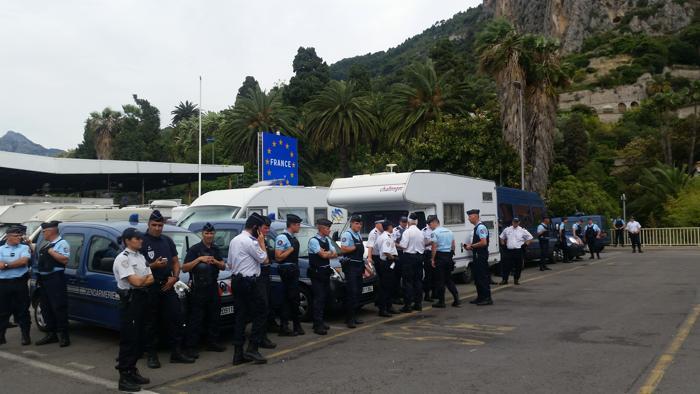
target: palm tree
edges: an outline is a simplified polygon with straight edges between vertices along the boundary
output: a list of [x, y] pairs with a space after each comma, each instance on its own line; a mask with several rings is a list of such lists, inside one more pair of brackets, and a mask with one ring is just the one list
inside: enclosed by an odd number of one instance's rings
[[691, 136], [690, 148], [688, 166], [688, 173], [691, 174], [695, 171], [695, 147], [697, 139], [698, 123], [698, 105], [700, 102], [700, 81], [693, 81], [688, 91], [687, 95], [694, 108], [693, 129]]
[[197, 104], [195, 104], [186, 100], [183, 104], [182, 100], [175, 108], [171, 113], [173, 116], [172, 121], [172, 125], [175, 126], [180, 122], [191, 117], [199, 115], [199, 108], [197, 108]]
[[102, 112], [92, 112], [86, 126], [91, 129], [95, 136], [95, 146], [96, 158], [99, 160], [110, 160], [112, 157], [112, 140], [119, 131], [119, 127], [122, 120], [122, 114], [118, 111], [114, 111], [109, 108], [105, 108]]
[[449, 75], [449, 71], [438, 78], [432, 60], [428, 59], [425, 63], [416, 63], [406, 68], [405, 73], [406, 83], [398, 83], [392, 86], [391, 92], [388, 98], [389, 104], [387, 110], [387, 121], [393, 125], [392, 142], [397, 143], [418, 136], [423, 133], [428, 122], [440, 119], [444, 111], [452, 105], [450, 86], [444, 81]]
[[634, 212], [642, 214], [647, 214], [658, 210], [668, 199], [677, 197], [679, 193], [690, 181], [693, 178], [687, 174], [685, 167], [679, 168], [668, 166], [658, 162], [653, 168], [644, 168], [639, 179], [640, 197], [634, 200], [630, 205], [630, 209]]
[[664, 163], [668, 166], [673, 166], [672, 125], [677, 118], [675, 110], [681, 106], [684, 102], [684, 95], [671, 91], [657, 93], [649, 99], [651, 106], [655, 111], [661, 126], [661, 145], [664, 157]]
[[310, 141], [325, 150], [336, 150], [338, 153], [342, 175], [346, 177], [350, 175], [349, 161], [352, 150], [351, 148], [362, 142], [371, 139], [376, 126], [376, 119], [372, 113], [368, 99], [358, 90], [353, 82], [337, 81], [331, 81], [327, 86], [307, 103], [307, 117], [305, 125], [309, 135]]
[[235, 106], [223, 111], [222, 133], [225, 145], [224, 151], [240, 162], [255, 161], [257, 144], [258, 132], [274, 132], [278, 131], [286, 135], [296, 136], [297, 132], [293, 128], [293, 111], [282, 104], [281, 94], [277, 91], [266, 92], [261, 90], [259, 86], [255, 86], [247, 91], [246, 95], [239, 97]]

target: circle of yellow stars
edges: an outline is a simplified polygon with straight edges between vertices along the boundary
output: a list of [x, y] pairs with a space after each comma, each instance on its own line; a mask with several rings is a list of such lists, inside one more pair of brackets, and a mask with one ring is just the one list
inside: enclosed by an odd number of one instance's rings
[[[279, 145], [280, 147], [284, 145], [285, 149], [289, 149], [290, 145], [289, 144], [285, 144], [283, 140], [280, 139], [279, 141], [273, 141], [272, 144], [271, 144], [273, 148], [277, 147]], [[295, 154], [292, 150], [290, 153], [289, 151], [290, 157], [290, 158], [294, 158]], [[267, 175], [270, 176], [272, 175], [272, 171], [268, 169], [267, 171]], [[271, 154], [272, 153], [272, 149], [268, 148], [266, 153]], [[270, 160], [266, 159], [264, 164], [269, 165], [270, 164]], [[287, 178], [284, 182], [289, 186], [290, 182]], [[291, 163], [293, 169], [296, 167], [296, 163]], [[293, 172], [289, 174], [291, 178], [294, 178], [294, 174]]]

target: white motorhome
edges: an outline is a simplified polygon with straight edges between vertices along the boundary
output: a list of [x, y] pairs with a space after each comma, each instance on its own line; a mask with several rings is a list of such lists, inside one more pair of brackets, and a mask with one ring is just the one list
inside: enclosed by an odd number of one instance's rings
[[347, 215], [345, 210], [328, 205], [327, 200], [328, 188], [322, 187], [287, 186], [271, 186], [266, 185], [245, 188], [213, 191], [203, 194], [190, 205], [182, 215], [178, 225], [187, 228], [191, 223], [232, 219], [246, 218], [254, 212], [264, 216], [273, 216], [278, 220], [285, 220], [288, 214], [297, 214], [305, 223], [314, 224], [317, 219], [324, 218], [330, 220], [339, 227], [345, 223]]
[[362, 234], [365, 241], [376, 220], [387, 219], [397, 224], [401, 216], [406, 216], [411, 212], [417, 212], [419, 219], [419, 227], [424, 228], [428, 215], [437, 215], [442, 225], [453, 231], [457, 245], [455, 260], [456, 266], [454, 274], [464, 274], [464, 279], [468, 280], [469, 273], [466, 269], [471, 259], [471, 253], [460, 247], [463, 242], [471, 242], [474, 227], [467, 219], [466, 211], [470, 209], [480, 209], [482, 222], [490, 229], [489, 264], [496, 264], [499, 260], [499, 250], [497, 238], [497, 217], [496, 184], [492, 181], [444, 173], [421, 170], [407, 173], [382, 173], [334, 179], [328, 194], [328, 204], [348, 209], [348, 216], [359, 215], [364, 219]]
[[41, 223], [50, 221], [73, 222], [93, 222], [116, 221], [127, 221], [134, 215], [138, 215], [138, 221], [143, 222], [148, 219], [153, 210], [149, 208], [124, 208], [120, 209], [114, 208], [86, 208], [82, 209], [74, 208], [69, 209], [48, 209], [39, 212], [23, 223], [27, 228], [27, 233], [33, 240], [38, 233]]

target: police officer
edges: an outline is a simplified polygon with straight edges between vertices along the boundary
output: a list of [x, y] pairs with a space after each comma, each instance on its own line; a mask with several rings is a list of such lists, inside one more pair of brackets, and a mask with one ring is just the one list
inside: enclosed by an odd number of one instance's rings
[[363, 283], [362, 279], [365, 268], [364, 261], [364, 246], [360, 232], [362, 228], [362, 219], [358, 216], [352, 216], [351, 221], [350, 228], [343, 233], [341, 237], [341, 252], [345, 257], [341, 260], [342, 268], [346, 282], [346, 324], [348, 328], [356, 328], [356, 324], [362, 324], [363, 322], [357, 318], [357, 310], [359, 309]]
[[519, 286], [519, 281], [523, 264], [525, 247], [532, 242], [533, 236], [527, 230], [520, 226], [520, 221], [518, 217], [514, 217], [512, 221], [512, 225], [504, 229], [499, 236], [500, 242], [504, 247], [504, 253], [502, 278], [501, 285], [507, 285], [511, 270], [513, 270], [514, 284]]
[[19, 226], [12, 226], [6, 232], [7, 239], [5, 244], [0, 247], [0, 345], [6, 344], [5, 332], [8, 326], [10, 314], [12, 313], [21, 330], [21, 344], [25, 346], [31, 344], [30, 333], [31, 324], [29, 314], [30, 299], [27, 285], [28, 271], [28, 266], [31, 256], [30, 247], [21, 243], [24, 230]]
[[120, 323], [120, 336], [119, 351], [116, 369], [119, 370], [120, 376], [118, 387], [120, 391], [136, 392], [141, 390], [141, 385], [150, 383], [150, 379], [142, 377], [136, 367], [137, 360], [142, 352], [141, 348], [148, 305], [148, 294], [147, 289], [154, 281], [151, 270], [147, 265], [146, 260], [140, 252], [143, 243], [142, 234], [132, 227], [123, 230], [122, 239], [125, 245], [125, 250], [115, 258], [113, 265], [113, 273], [117, 284], [119, 299]]
[[338, 257], [336, 251], [332, 246], [329, 236], [331, 229], [332, 221], [322, 218], [316, 221], [318, 233], [308, 241], [309, 267], [307, 271], [307, 276], [311, 279], [313, 299], [313, 332], [319, 335], [326, 335], [330, 327], [325, 323], [323, 319], [326, 302], [330, 294], [330, 277], [332, 273], [332, 269], [330, 265], [330, 259]]
[[399, 220], [399, 225], [392, 231], [392, 237], [396, 246], [398, 254], [398, 258], [395, 262], [394, 277], [394, 282], [393, 287], [394, 291], [393, 298], [393, 303], [398, 304], [402, 304], [402, 300], [403, 292], [401, 284], [402, 278], [402, 268], [401, 266], [403, 250], [400, 245], [403, 234], [408, 228], [408, 216], [401, 216]]
[[[262, 341], [267, 317], [266, 294], [266, 287], [260, 276], [261, 272], [261, 266], [268, 257], [266, 250], [265, 237], [260, 231], [260, 227], [266, 223], [262, 216], [254, 213], [247, 218], [244, 231], [231, 240], [229, 247], [228, 259], [227, 263], [232, 272], [232, 283], [235, 313], [234, 336], [233, 340], [234, 346], [233, 366], [252, 361], [256, 364], [263, 364], [268, 361], [259, 353], [258, 349]], [[243, 351], [245, 340], [245, 328], [248, 321], [252, 321], [252, 327], [247, 350]]]
[[449, 290], [453, 297], [452, 307], [459, 307], [461, 303], [459, 299], [459, 294], [451, 276], [455, 265], [453, 258], [455, 249], [455, 244], [454, 235], [452, 231], [440, 225], [440, 220], [436, 216], [428, 224], [432, 231], [431, 236], [432, 245], [431, 256], [431, 264], [435, 271], [435, 293], [437, 301], [432, 307], [441, 308], [445, 308], [445, 286]]
[[567, 241], [566, 232], [566, 225], [568, 222], [568, 217], [563, 217], [561, 222], [557, 227], [557, 237], [560, 248], [562, 252], [563, 263], [570, 263], [569, 249]]
[[[383, 227], [384, 219], [376, 220], [374, 224], [375, 227], [368, 233], [368, 239], [366, 243], [367, 253], [367, 262], [371, 265], [376, 265], [380, 260], [380, 251], [381, 247], [377, 241], [379, 237], [383, 232]], [[375, 306], [379, 307], [380, 300], [383, 296], [382, 293], [381, 278], [374, 287], [375, 303], [374, 301]], [[378, 270], [376, 275], [379, 275]]]
[[422, 311], [422, 291], [423, 257], [425, 246], [425, 242], [422, 231], [417, 227], [418, 217], [415, 213], [409, 214], [408, 229], [403, 233], [400, 245], [403, 251], [401, 260], [402, 278], [404, 285], [404, 306], [399, 311], [403, 313], [408, 313], [413, 310]]
[[633, 252], [634, 254], [637, 250], [639, 253], [643, 253], [641, 249], [641, 243], [640, 234], [642, 226], [639, 222], [635, 220], [634, 216], [631, 216], [626, 226], [630, 239], [632, 246]]
[[594, 259], [594, 252], [598, 259], [600, 259], [600, 251], [597, 244], [601, 231], [599, 226], [593, 222], [593, 219], [589, 218], [588, 223], [585, 229], [585, 234], [586, 242], [588, 246], [590, 254], [590, 259]]
[[[299, 279], [300, 274], [298, 261], [300, 245], [296, 235], [300, 230], [302, 220], [299, 216], [292, 214], [288, 214], [286, 221], [287, 228], [283, 233], [277, 236], [275, 243], [275, 258], [278, 264], [278, 271], [281, 281], [283, 295], [279, 336], [291, 336], [304, 335], [305, 333], [300, 324], [299, 313], [300, 298]], [[291, 332], [287, 323], [291, 320], [293, 323], [293, 329]]]
[[422, 232], [424, 239], [423, 272], [424, 270], [423, 283], [424, 301], [428, 302], [432, 302], [435, 297], [435, 290], [434, 275], [435, 269], [432, 265], [432, 244], [431, 235], [433, 230], [431, 229], [430, 224], [432, 221], [437, 219], [437, 215], [429, 215], [426, 221], [426, 225], [422, 230]]
[[615, 232], [614, 246], [617, 247], [617, 246], [624, 247], [624, 236], [625, 222], [621, 217], [617, 217], [613, 222]]
[[538, 225], [537, 230], [537, 235], [540, 248], [539, 271], [551, 270], [545, 263], [549, 261], [551, 263], [550, 259], [549, 242], [551, 222], [549, 217], [545, 216], [542, 222]]
[[199, 344], [203, 320], [206, 320], [207, 334], [207, 342], [206, 351], [223, 352], [226, 348], [217, 343], [219, 336], [220, 302], [218, 282], [219, 271], [224, 270], [225, 266], [218, 247], [213, 243], [216, 234], [214, 226], [208, 222], [202, 228], [202, 241], [190, 247], [186, 255], [182, 270], [190, 274], [191, 286], [191, 292], [189, 296], [189, 317], [187, 327], [187, 335], [185, 343], [185, 355], [191, 358], [199, 358], [197, 348]]
[[43, 316], [46, 323], [47, 333], [45, 337], [36, 342], [36, 346], [59, 342], [60, 347], [65, 347], [70, 345], [68, 330], [67, 299], [67, 291], [64, 270], [70, 259], [70, 247], [67, 241], [61, 238], [58, 228], [60, 222], [52, 221], [41, 224], [44, 241], [43, 245], [39, 248], [38, 259], [38, 272], [37, 283], [40, 288], [40, 302]]
[[394, 290], [396, 267], [396, 261], [398, 258], [398, 253], [392, 234], [395, 225], [386, 219], [382, 225], [384, 230], [377, 239], [376, 245], [379, 249], [379, 256], [375, 263], [376, 270], [379, 276], [381, 292], [378, 300], [378, 315], [382, 317], [389, 317], [399, 312], [394, 310], [392, 301]]
[[158, 330], [161, 320], [168, 328], [168, 340], [171, 350], [170, 363], [194, 363], [194, 359], [183, 354], [181, 348], [183, 337], [183, 332], [180, 300], [174, 290], [174, 284], [179, 280], [180, 266], [177, 249], [172, 239], [162, 233], [165, 222], [164, 218], [158, 210], [154, 210], [149, 218], [147, 232], [144, 236], [141, 251], [150, 267], [154, 277], [154, 283], [148, 287], [149, 299], [144, 348], [148, 355], [147, 364], [148, 368], [161, 368], [157, 353], [157, 347], [159, 335]]
[[[275, 251], [274, 244], [271, 246], [266, 243], [265, 244], [268, 257], [261, 265], [261, 269], [260, 280], [264, 289], [263, 294], [265, 298], [264, 302], [266, 309], [266, 329], [263, 330], [262, 339], [259, 347], [266, 349], [274, 349], [277, 345], [270, 340], [268, 336], [268, 330], [272, 330], [279, 331], [279, 326], [275, 319], [275, 314], [270, 301], [272, 296], [271, 293], [271, 264], [275, 259]], [[267, 216], [261, 216], [263, 223], [258, 230], [266, 240], [270, 231], [271, 219]]]
[[492, 305], [493, 303], [491, 296], [490, 285], [490, 275], [488, 261], [489, 233], [488, 229], [480, 220], [480, 210], [476, 209], [472, 209], [466, 212], [470, 222], [474, 225], [473, 236], [471, 242], [464, 244], [465, 249], [473, 251], [472, 271], [474, 275], [474, 281], [477, 292], [477, 298], [469, 302], [479, 306]]

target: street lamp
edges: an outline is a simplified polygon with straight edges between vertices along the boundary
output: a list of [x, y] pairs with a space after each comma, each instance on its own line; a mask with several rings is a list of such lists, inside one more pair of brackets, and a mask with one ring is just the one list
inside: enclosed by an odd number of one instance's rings
[[521, 190], [525, 190], [525, 169], [524, 146], [524, 131], [523, 108], [523, 87], [521, 81], [513, 81], [512, 84], [518, 90], [519, 100], [519, 111], [520, 145], [520, 155], [521, 177]]

